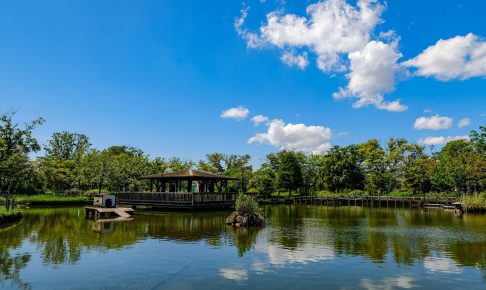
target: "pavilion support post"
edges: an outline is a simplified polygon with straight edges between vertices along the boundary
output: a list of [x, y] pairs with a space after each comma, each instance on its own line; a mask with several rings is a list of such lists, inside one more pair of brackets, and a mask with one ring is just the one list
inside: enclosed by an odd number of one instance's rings
[[193, 180], [189, 179], [187, 181], [187, 192], [192, 192], [192, 181]]
[[150, 179], [150, 192], [154, 191], [153, 190], [153, 179]]
[[165, 192], [166, 192], [166, 182], [164, 181], [162, 181], [162, 190], [160, 191]]
[[209, 192], [214, 192], [214, 181], [208, 181], [209, 185]]

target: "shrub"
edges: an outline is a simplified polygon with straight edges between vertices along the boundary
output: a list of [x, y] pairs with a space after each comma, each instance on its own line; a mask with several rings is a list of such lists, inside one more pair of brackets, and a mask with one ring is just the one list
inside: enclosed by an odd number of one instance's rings
[[349, 192], [349, 196], [363, 196], [368, 195], [367, 192], [366, 192], [362, 190], [351, 190], [353, 191]]
[[253, 196], [242, 193], [240, 193], [237, 198], [235, 202], [235, 207], [236, 211], [241, 214], [239, 215], [251, 214], [260, 214], [261, 211], [256, 200]]

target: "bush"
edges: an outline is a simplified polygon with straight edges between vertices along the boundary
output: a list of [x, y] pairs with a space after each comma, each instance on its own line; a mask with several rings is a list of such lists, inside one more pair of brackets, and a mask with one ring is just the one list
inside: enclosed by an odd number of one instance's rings
[[368, 195], [368, 193], [362, 190], [351, 190], [353, 191], [349, 192], [349, 196], [363, 196]]
[[235, 206], [236, 212], [237, 210], [240, 215], [251, 214], [260, 214], [261, 211], [256, 200], [253, 196], [242, 193], [240, 193], [237, 198], [235, 202]]

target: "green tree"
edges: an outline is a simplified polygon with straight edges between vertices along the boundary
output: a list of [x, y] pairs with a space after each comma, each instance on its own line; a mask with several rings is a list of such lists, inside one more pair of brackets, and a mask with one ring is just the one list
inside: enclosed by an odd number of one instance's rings
[[302, 161], [304, 160], [305, 156], [301, 153], [292, 152], [292, 151], [283, 150], [276, 154], [272, 153], [267, 155], [267, 161], [269, 165], [275, 173], [275, 186], [279, 191], [279, 195], [281, 190], [288, 191], [290, 195], [292, 191], [298, 188], [303, 184], [302, 169]]
[[334, 192], [338, 192], [355, 189], [364, 190], [365, 178], [364, 172], [360, 165], [362, 162], [363, 158], [359, 151], [358, 146], [354, 145], [344, 147], [334, 146], [323, 158], [321, 174], [324, 186], [329, 190]]
[[36, 152], [41, 149], [37, 141], [32, 135], [33, 130], [44, 123], [44, 119], [39, 118], [22, 126], [18, 123], [14, 121], [15, 112], [0, 114], [0, 191], [4, 191], [10, 194], [22, 187], [20, 185], [31, 178], [31, 173], [34, 172], [33, 165], [28, 156], [32, 152]]

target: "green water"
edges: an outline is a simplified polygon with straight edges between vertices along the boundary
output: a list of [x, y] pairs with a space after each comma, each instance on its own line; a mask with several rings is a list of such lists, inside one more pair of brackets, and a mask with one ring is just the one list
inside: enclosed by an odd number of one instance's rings
[[267, 206], [265, 211], [270, 223], [265, 229], [243, 230], [225, 226], [223, 221], [229, 212], [197, 212], [193, 213], [138, 211], [133, 221], [100, 223], [84, 219], [83, 208], [34, 209], [27, 210], [21, 222], [0, 229], [0, 289], [219, 289], [246, 288], [259, 289], [486, 289], [486, 216], [468, 216], [458, 217], [442, 210], [360, 208], [356, 207], [294, 206]]

